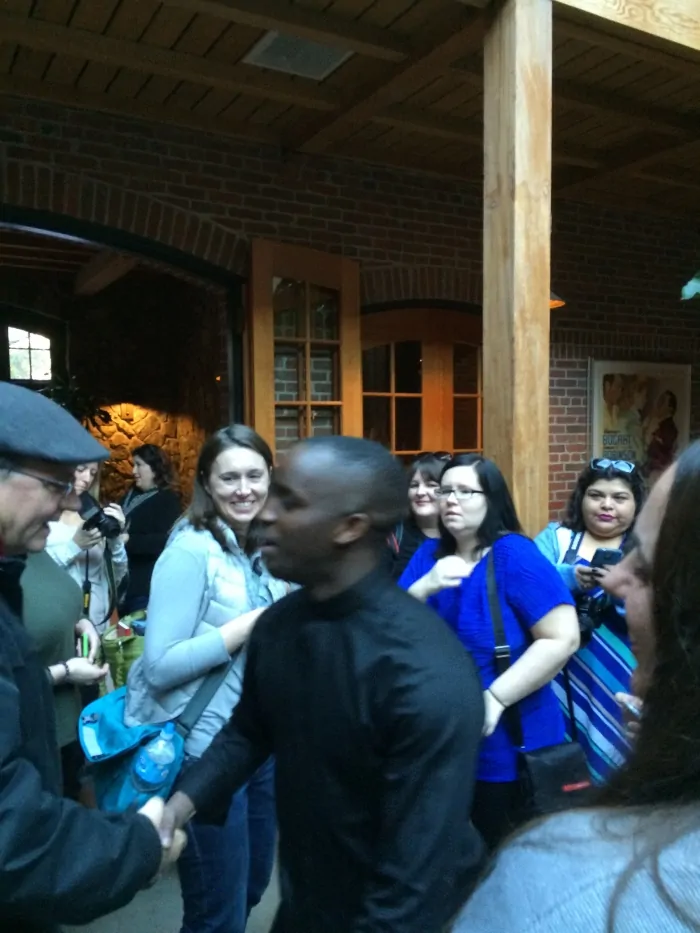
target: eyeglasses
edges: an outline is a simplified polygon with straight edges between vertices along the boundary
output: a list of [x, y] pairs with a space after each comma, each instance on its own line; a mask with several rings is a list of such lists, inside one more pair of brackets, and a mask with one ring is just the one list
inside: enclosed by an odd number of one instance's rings
[[632, 462], [623, 460], [612, 460], [605, 458], [594, 458], [590, 464], [591, 468], [596, 471], [603, 471], [608, 469], [612, 469], [629, 474], [633, 473], [636, 469], [636, 464]]
[[437, 490], [435, 494], [438, 499], [447, 500], [450, 496], [454, 495], [459, 502], [471, 500], [476, 495], [485, 495], [484, 491], [462, 488], [442, 487]]
[[65, 498], [73, 492], [73, 482], [64, 482], [55, 479], [42, 476], [33, 472], [18, 468], [14, 466], [7, 467], [9, 472], [29, 477], [38, 481], [46, 488], [55, 493], [59, 493], [61, 499]]

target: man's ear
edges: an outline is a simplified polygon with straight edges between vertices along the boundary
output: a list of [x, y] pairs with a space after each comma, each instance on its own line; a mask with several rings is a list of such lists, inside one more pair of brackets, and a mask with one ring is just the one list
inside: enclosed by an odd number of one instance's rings
[[371, 527], [369, 516], [364, 513], [356, 513], [347, 516], [337, 525], [333, 539], [333, 543], [340, 546], [346, 546], [354, 543], [367, 534]]

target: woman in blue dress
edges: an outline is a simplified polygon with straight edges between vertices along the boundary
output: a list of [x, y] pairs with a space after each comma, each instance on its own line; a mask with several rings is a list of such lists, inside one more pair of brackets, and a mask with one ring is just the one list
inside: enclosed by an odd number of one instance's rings
[[[440, 539], [427, 541], [419, 548], [401, 577], [399, 585], [430, 606], [451, 626], [473, 657], [481, 674], [485, 705], [484, 737], [479, 758], [472, 819], [491, 849], [526, 818], [518, 778], [518, 749], [502, 716], [507, 707], [518, 704], [525, 748], [529, 751], [564, 741], [564, 720], [549, 682], [578, 647], [579, 633], [573, 601], [555, 568], [544, 558], [532, 541], [522, 534], [513, 502], [504, 478], [494, 463], [476, 455], [457, 455], [445, 465], [437, 494], [440, 505]], [[495, 639], [487, 593], [487, 556], [491, 550], [505, 633], [511, 650], [512, 664], [500, 677], [495, 664]]]
[[[558, 569], [565, 584], [576, 600], [580, 610], [604, 594], [599, 584], [607, 571], [591, 569], [590, 562], [598, 548], [622, 549], [641, 507], [644, 493], [643, 478], [632, 462], [594, 459], [580, 476], [569, 502], [564, 522], [550, 524], [534, 541], [543, 553]], [[573, 738], [566, 692], [567, 679], [576, 722], [576, 737], [584, 749], [592, 775], [597, 782], [604, 782], [610, 770], [622, 764], [630, 748], [614, 694], [627, 691], [635, 662], [630, 647], [623, 606], [611, 601], [602, 612], [595, 613], [593, 617], [600, 625], [592, 631], [590, 641], [581, 647], [555, 681], [554, 687], [566, 718], [568, 735]]]

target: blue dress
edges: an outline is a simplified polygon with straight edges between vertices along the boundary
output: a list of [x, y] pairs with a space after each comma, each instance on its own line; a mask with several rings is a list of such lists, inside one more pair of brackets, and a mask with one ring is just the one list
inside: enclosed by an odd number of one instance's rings
[[[498, 540], [493, 547], [495, 573], [505, 632], [511, 649], [513, 664], [533, 642], [529, 630], [553, 609], [562, 604], [573, 605], [572, 597], [554, 567], [542, 555], [531, 540], [519, 534], [509, 534]], [[488, 603], [486, 578], [487, 558], [483, 558], [459, 587], [441, 591], [427, 601], [456, 633], [477, 664], [484, 690], [498, 677], [494, 656], [495, 640]], [[518, 703], [522, 723], [525, 749], [529, 751], [564, 741], [565, 731], [563, 716], [551, 686], [547, 684]], [[495, 783], [515, 781], [518, 777], [517, 752], [505, 723], [502, 718], [493, 734], [482, 741], [476, 780]], [[399, 581], [399, 586], [406, 589], [432, 569], [436, 561], [435, 554], [439, 542], [429, 539], [415, 554]]]
[[[604, 624], [594, 631], [588, 645], [580, 649], [569, 661], [566, 668], [571, 686], [576, 724], [576, 738], [584, 749], [593, 778], [599, 783], [603, 783], [611, 772], [624, 762], [630, 750], [619, 708], [614, 698], [616, 692], [629, 692], [631, 676], [636, 664], [630, 645], [623, 607], [606, 612]], [[535, 541], [545, 555], [557, 565], [563, 580], [573, 593], [578, 591], [574, 571], [575, 564], [589, 566], [589, 562], [579, 557], [574, 565], [562, 563], [569, 545], [575, 533], [554, 524], [544, 530]], [[554, 687], [566, 719], [568, 738], [573, 737], [562, 672], [556, 679]], [[599, 588], [589, 594], [594, 596], [602, 592]]]

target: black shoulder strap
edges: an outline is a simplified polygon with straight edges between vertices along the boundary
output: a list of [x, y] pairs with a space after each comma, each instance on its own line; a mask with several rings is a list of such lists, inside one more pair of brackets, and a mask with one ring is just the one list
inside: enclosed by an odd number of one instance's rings
[[[493, 546], [489, 552], [487, 563], [487, 592], [492, 626], [495, 638], [495, 662], [499, 677], [509, 669], [511, 662], [511, 650], [506, 638], [498, 595], [495, 571], [494, 551]], [[515, 745], [519, 747], [523, 744], [522, 724], [517, 704], [505, 709], [504, 717]]]
[[572, 533], [572, 535], [569, 546], [565, 555], [562, 561], [562, 564], [571, 565], [575, 564], [577, 559], [581, 544], [584, 536], [582, 532]]
[[[491, 620], [495, 638], [495, 656], [496, 666], [499, 676], [509, 668], [511, 663], [511, 651], [506, 639], [497, 588], [493, 547], [489, 553], [487, 567], [487, 591]], [[522, 723], [516, 704], [507, 708], [504, 714], [513, 741], [519, 748], [523, 743]], [[578, 737], [569, 673], [565, 666], [563, 673], [563, 678], [571, 725], [571, 737], [576, 741]]]
[[177, 731], [183, 738], [187, 737], [195, 725], [234, 665], [237, 653], [225, 664], [219, 666], [209, 672], [183, 711], [177, 719]]

